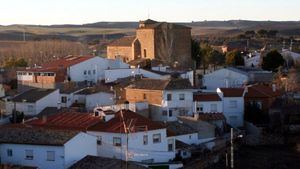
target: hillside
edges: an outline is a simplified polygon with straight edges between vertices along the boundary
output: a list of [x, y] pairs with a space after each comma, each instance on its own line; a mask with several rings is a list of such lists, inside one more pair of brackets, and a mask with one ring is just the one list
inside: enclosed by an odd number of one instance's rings
[[[113, 39], [118, 38], [125, 35], [130, 35], [135, 33], [135, 29], [138, 25], [138, 22], [98, 22], [94, 23], [79, 25], [51, 25], [47, 26], [39, 25], [18, 25], [0, 26], [0, 40], [12, 40], [16, 41], [23, 40], [23, 32], [26, 32], [26, 40], [40, 40], [57, 39], [75, 41], [84, 41], [82, 42], [91, 41], [97, 39]], [[284, 21], [280, 22], [276, 21], [257, 21], [235, 20], [231, 20], [229, 21], [212, 21], [190, 22], [191, 23], [183, 22], [179, 23], [193, 28], [192, 34], [196, 36], [207, 36], [226, 37], [235, 36], [247, 30], [272, 29], [278, 30], [280, 35], [285, 36], [291, 36], [300, 37], [300, 21]]]

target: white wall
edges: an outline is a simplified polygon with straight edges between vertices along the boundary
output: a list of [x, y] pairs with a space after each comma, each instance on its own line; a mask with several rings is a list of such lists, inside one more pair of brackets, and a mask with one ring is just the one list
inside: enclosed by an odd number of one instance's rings
[[[196, 101], [192, 104], [194, 104], [193, 108], [193, 112], [196, 112], [197, 111], [197, 107], [200, 107], [202, 104], [203, 109], [202, 113], [220, 112], [221, 114], [223, 111], [223, 102], [221, 101], [204, 101], [198, 102], [200, 101]], [[212, 111], [211, 108], [212, 106], [210, 105], [217, 105], [217, 111]]]
[[248, 77], [246, 75], [224, 68], [211, 73], [207, 74], [203, 76], [203, 85], [209, 90], [216, 90], [217, 88], [228, 87], [241, 87], [244, 83], [248, 81]]
[[42, 98], [36, 102], [36, 114], [40, 113], [41, 111], [47, 107], [58, 107], [58, 103], [60, 103], [60, 97], [59, 90], [55, 90], [55, 91], [46, 96]]
[[86, 96], [85, 105], [87, 110], [93, 110], [97, 105], [101, 106], [105, 106], [114, 105], [114, 94], [112, 93], [100, 92], [98, 93], [97, 93], [89, 95]]
[[[129, 134], [128, 139], [129, 139], [128, 146], [129, 151], [130, 161], [136, 161], [140, 162], [144, 160], [148, 160], [152, 159], [156, 162], [167, 162], [171, 159], [175, 158], [175, 150], [170, 152], [168, 150], [168, 141], [166, 135], [166, 129], [160, 129], [158, 130], [154, 130], [145, 132], [131, 133]], [[110, 158], [125, 159], [126, 141], [126, 135], [118, 133], [90, 132], [88, 131], [89, 134], [97, 136], [102, 136], [102, 145], [98, 145], [98, 156], [106, 157]], [[117, 147], [113, 146], [113, 137], [122, 137], [122, 147]], [[158, 134], [159, 132], [161, 135], [161, 143], [153, 143], [153, 134]], [[146, 145], [143, 144], [143, 135], [148, 135], [148, 144]], [[175, 149], [175, 142], [174, 144], [173, 143]]]
[[81, 132], [73, 138], [66, 143], [65, 142], [64, 148], [65, 146], [64, 154], [65, 152], [65, 159], [64, 157], [66, 169], [67, 168], [70, 167], [70, 166], [83, 158], [88, 155], [96, 156], [97, 154], [97, 138], [91, 135], [84, 133]]
[[[24, 112], [25, 115], [36, 115], [46, 108], [47, 107], [58, 107], [58, 102], [59, 104], [60, 100], [59, 90], [56, 90], [44, 97], [34, 103], [20, 102], [16, 102], [16, 110], [22, 112]], [[33, 106], [33, 109], [29, 110], [28, 108], [29, 106]]]
[[[13, 164], [27, 166], [36, 166], [40, 168], [41, 169], [48, 169], [52, 168], [59, 169], [64, 169], [64, 157], [65, 159], [64, 151], [64, 147], [62, 146], [47, 146], [33, 145], [11, 144], [0, 144], [0, 148], [1, 164]], [[55, 153], [55, 161], [47, 161], [47, 151], [54, 151]], [[25, 157], [25, 150], [33, 150], [33, 160], [26, 160]], [[8, 157], [7, 154], [7, 149], [12, 149], [13, 153], [13, 157]]]
[[[78, 82], [87, 80], [88, 81], [92, 81], [94, 82], [105, 79], [104, 78], [104, 70], [114, 68], [127, 68], [129, 67], [127, 64], [123, 63], [118, 60], [111, 60], [104, 58], [99, 57], [95, 57], [75, 65], [71, 66], [69, 69], [69, 77], [70, 75], [72, 81], [76, 81]], [[87, 74], [85, 75], [84, 76], [84, 71], [87, 71]], [[90, 74], [88, 74], [88, 71], [90, 71]], [[94, 72], [92, 71], [97, 70]]]
[[166, 79], [170, 78], [170, 75], [161, 75], [142, 69], [138, 69], [139, 68], [135, 69], [113, 69], [105, 70], [105, 83], [108, 83], [116, 81], [117, 79], [122, 78], [138, 75], [142, 75], [148, 78], [159, 79]]
[[[223, 100], [223, 105], [224, 115], [226, 118], [226, 122], [228, 123], [234, 127], [242, 127], [244, 124], [244, 98], [242, 97], [224, 97]], [[234, 108], [230, 106], [230, 101], [236, 101], [237, 103], [237, 107], [234, 107]]]

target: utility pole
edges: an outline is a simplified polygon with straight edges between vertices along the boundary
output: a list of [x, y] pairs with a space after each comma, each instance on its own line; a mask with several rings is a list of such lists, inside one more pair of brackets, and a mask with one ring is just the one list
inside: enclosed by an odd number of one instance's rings
[[233, 133], [233, 128], [231, 128], [231, 169], [234, 169], [234, 151], [233, 138], [234, 138]]

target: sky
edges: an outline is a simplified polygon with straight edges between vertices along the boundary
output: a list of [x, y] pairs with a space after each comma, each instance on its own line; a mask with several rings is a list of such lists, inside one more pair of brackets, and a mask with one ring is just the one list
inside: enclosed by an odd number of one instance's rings
[[185, 22], [209, 20], [253, 20], [300, 21], [300, 0], [0, 0], [0, 25], [19, 24], [35, 24], [39, 25], [62, 24], [80, 24], [104, 21], [137, 21], [149, 18], [160, 21], [179, 22]]

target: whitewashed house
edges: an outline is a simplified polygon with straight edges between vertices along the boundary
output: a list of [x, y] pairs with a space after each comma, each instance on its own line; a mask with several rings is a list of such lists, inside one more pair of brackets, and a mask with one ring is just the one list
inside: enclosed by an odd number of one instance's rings
[[173, 78], [168, 80], [148, 79], [143, 79], [133, 82], [132, 84], [125, 88], [126, 92], [126, 99], [131, 103], [146, 101], [149, 103], [150, 112], [150, 116], [152, 120], [157, 121], [176, 121], [178, 116], [189, 115], [193, 114], [192, 110], [193, 104], [193, 93], [195, 90], [191, 85], [190, 81], [187, 79], [180, 79], [182, 78], [174, 79]]
[[100, 106], [106, 106], [113, 105], [115, 104], [114, 95], [114, 91], [110, 90], [111, 89], [107, 86], [96, 86], [94, 87], [89, 87], [82, 90], [74, 94], [74, 103], [80, 103], [84, 104], [87, 111], [92, 111], [95, 107]]
[[244, 125], [244, 98], [245, 92], [244, 88], [219, 88], [218, 87], [217, 92], [222, 99], [223, 101], [223, 111], [224, 115], [226, 118], [226, 122], [232, 126], [235, 127], [243, 127]]
[[21, 71], [17, 71], [17, 75], [18, 83], [20, 89], [28, 87], [49, 88], [54, 88], [58, 87], [60, 83], [62, 83], [66, 81], [81, 82], [85, 81], [95, 83], [99, 81], [104, 80], [104, 70], [109, 69], [114, 69], [127, 68], [130, 66], [124, 63], [120, 60], [112, 60], [95, 56], [67, 56], [67, 57], [56, 60], [55, 61]]
[[169, 137], [166, 127], [160, 123], [151, 121], [151, 120], [131, 111], [127, 110], [122, 110], [116, 113], [111, 111], [107, 112], [99, 111], [97, 113], [104, 121], [97, 124], [89, 128], [87, 133], [96, 136], [98, 139], [98, 156], [110, 158], [115, 158], [125, 160], [141, 162], [157, 163], [162, 162], [168, 162], [175, 158], [175, 140], [173, 137]]
[[259, 83], [270, 83], [272, 80], [273, 76], [272, 72], [263, 70], [258, 68], [235, 67], [228, 67], [226, 68], [220, 69], [211, 73], [207, 74], [204, 75], [202, 81], [203, 81], [203, 85], [206, 89], [214, 91], [218, 88], [231, 87], [229, 88], [238, 87], [236, 88], [242, 87], [248, 84]]
[[142, 76], [147, 78], [160, 79], [168, 79], [171, 77], [170, 74], [166, 73], [162, 74], [161, 73], [153, 72], [148, 70], [137, 68], [125, 68], [121, 69], [108, 69], [104, 71], [105, 75], [105, 83], [110, 83], [122, 78], [138, 76]]
[[60, 89], [60, 99], [61, 107], [65, 107], [67, 108], [71, 106], [72, 106], [72, 105], [75, 101], [75, 93], [79, 92], [85, 89], [87, 87], [62, 87], [64, 88]]
[[195, 113], [212, 113], [223, 112], [223, 102], [219, 95], [215, 92], [197, 92], [199, 93], [194, 93], [193, 100], [194, 104], [193, 111]]
[[12, 101], [11, 105], [13, 104], [14, 106], [10, 106], [11, 110], [7, 110], [8, 114], [12, 112], [15, 107], [16, 111], [23, 112], [25, 116], [26, 115], [33, 116], [38, 114], [47, 107], [55, 107], [60, 108], [60, 99], [59, 90], [53, 89], [31, 89], [13, 98]]
[[255, 52], [247, 54], [249, 55], [244, 56], [244, 62], [246, 67], [260, 67], [261, 61], [262, 61], [261, 54], [255, 51]]
[[40, 169], [66, 169], [87, 155], [97, 155], [96, 145], [97, 146], [97, 138], [85, 133], [76, 131], [56, 130], [43, 129], [39, 128], [26, 127], [22, 125], [23, 126], [17, 127], [6, 127], [0, 129], [0, 150], [1, 164], [11, 164], [23, 166], [36, 167]]

